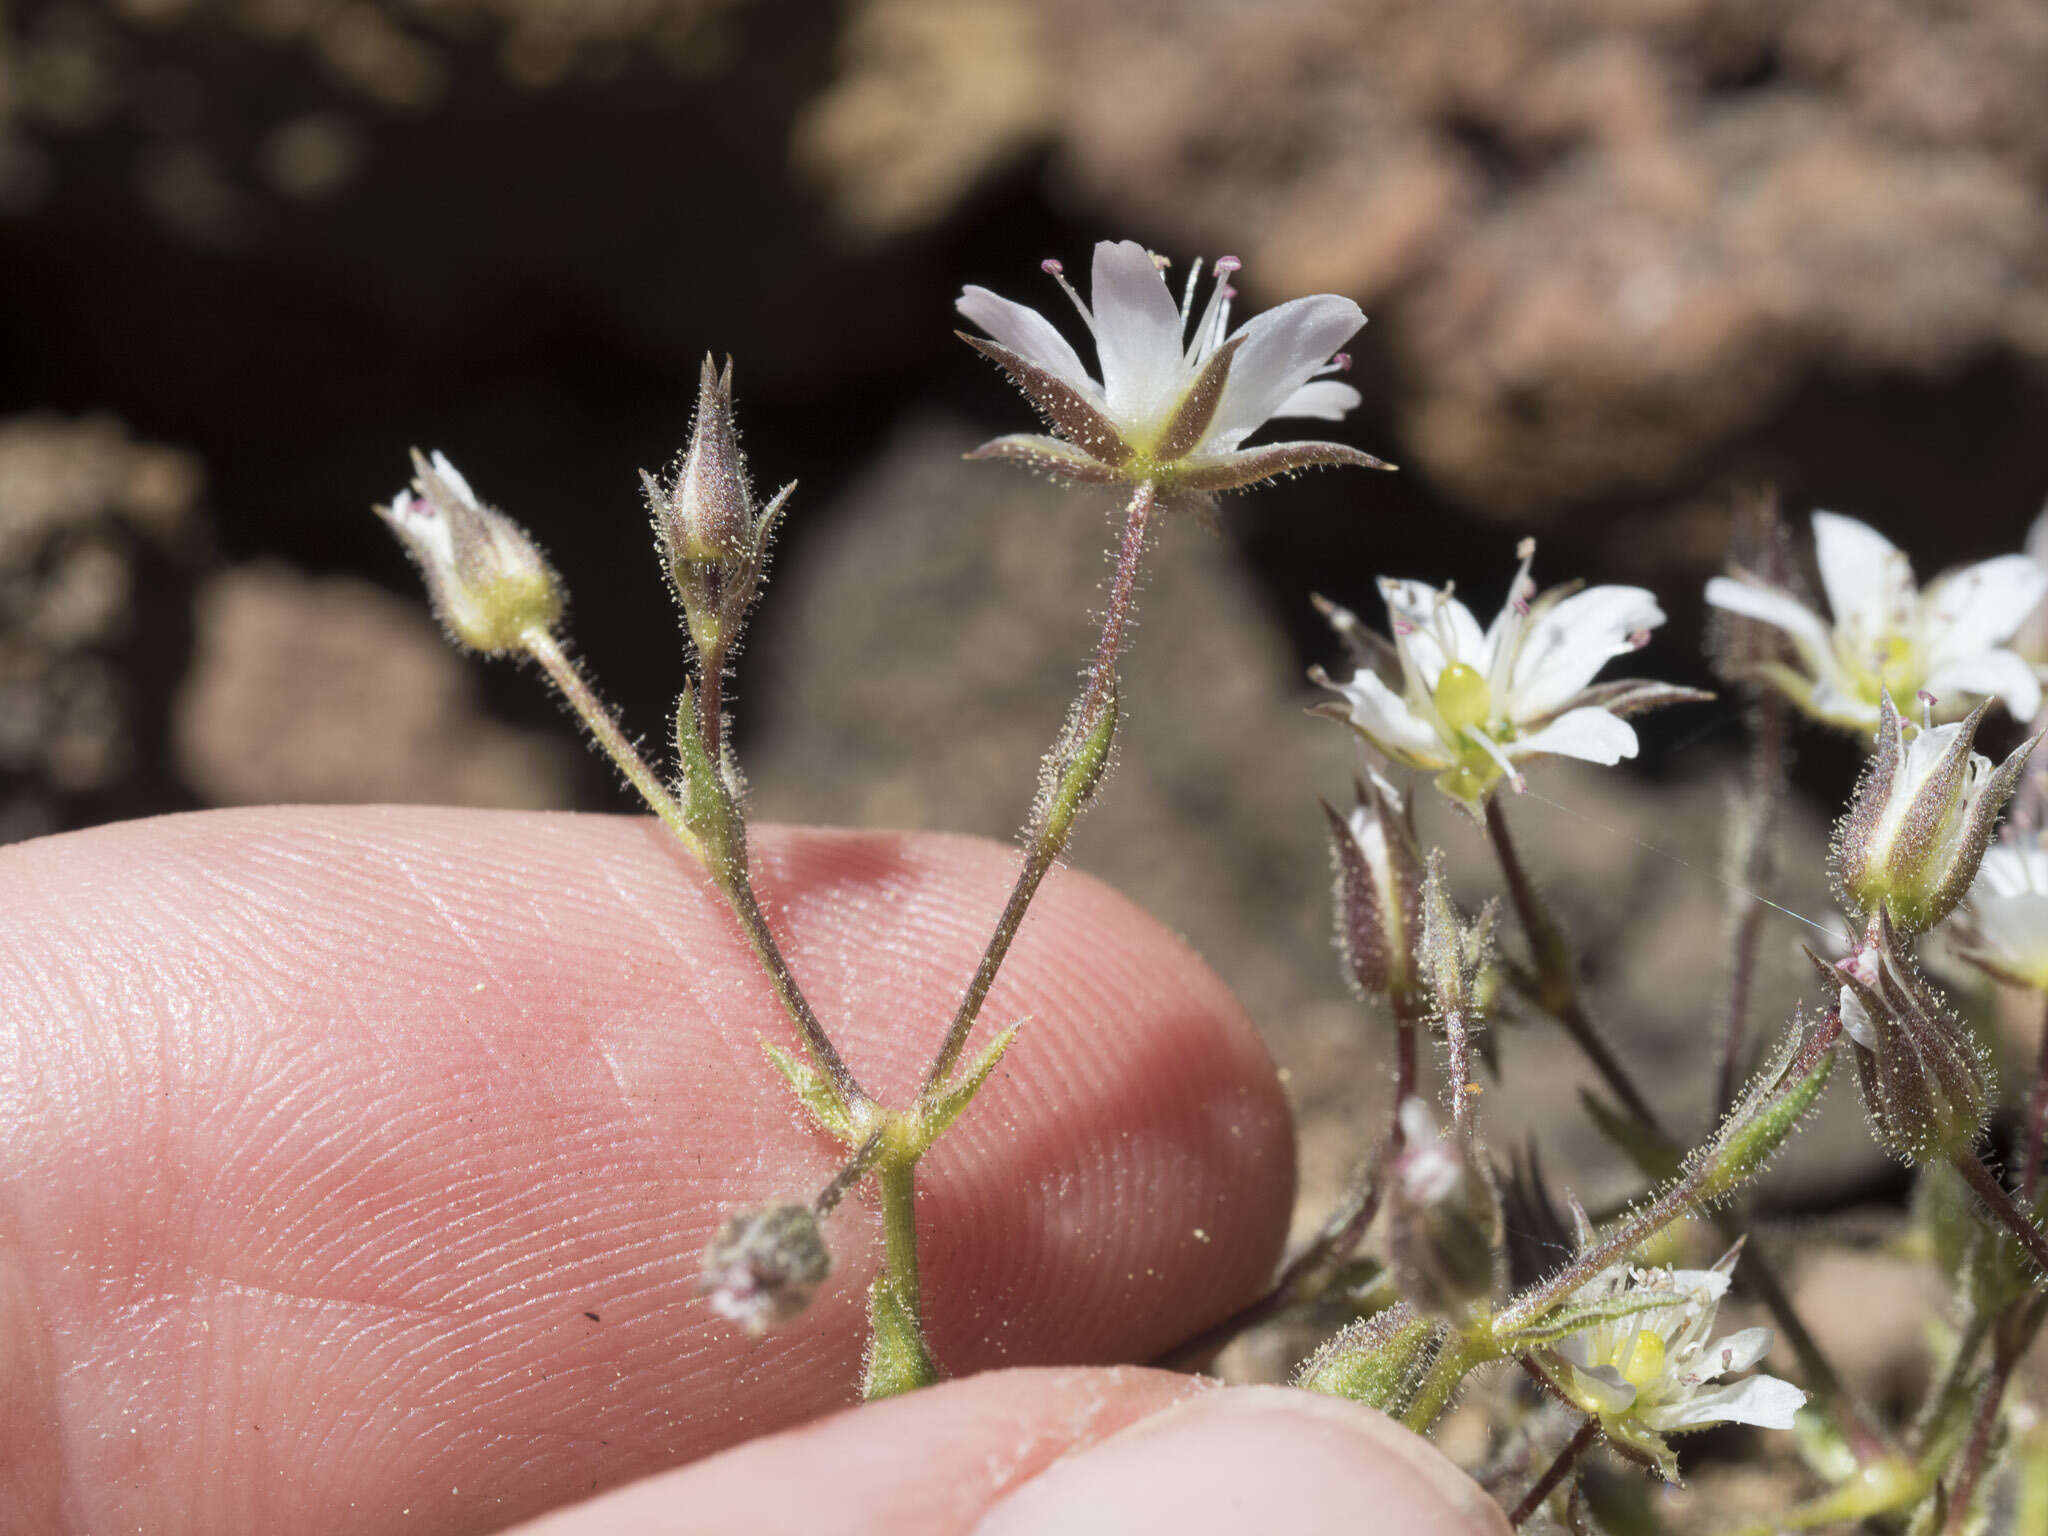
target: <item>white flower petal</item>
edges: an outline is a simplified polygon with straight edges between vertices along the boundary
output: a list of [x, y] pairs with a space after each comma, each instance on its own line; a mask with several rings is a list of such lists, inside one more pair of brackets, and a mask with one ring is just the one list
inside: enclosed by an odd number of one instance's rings
[[444, 480], [457, 496], [473, 507], [481, 505], [466, 478], [458, 471], [441, 451], [435, 449], [431, 454], [432, 471]]
[[1720, 1376], [1745, 1371], [1757, 1363], [1773, 1346], [1774, 1336], [1771, 1328], [1758, 1326], [1741, 1330], [1713, 1341], [1705, 1350], [1703, 1363], [1709, 1376]]
[[1292, 300], [1256, 316], [1233, 335], [1242, 339], [1206, 439], [1224, 448], [1234, 448], [1273, 415], [1290, 414], [1283, 409], [1318, 370], [1366, 322], [1362, 310], [1350, 299], [1326, 293]]
[[[1457, 661], [1477, 667], [1484, 653], [1486, 637], [1469, 609], [1456, 598], [1446, 596], [1443, 590], [1413, 580], [1381, 578], [1379, 586], [1395, 631], [1396, 644], [1412, 658], [1423, 685], [1433, 694], [1441, 671], [1448, 662]], [[1403, 625], [1412, 632], [1400, 633]]]
[[1133, 241], [1101, 242], [1095, 247], [1090, 297], [1107, 411], [1141, 437], [1146, 428], [1162, 426], [1167, 413], [1177, 404], [1184, 371], [1180, 313], [1160, 271], [1145, 248]]
[[2033, 669], [2011, 650], [1993, 649], [1948, 661], [1932, 669], [1923, 687], [1948, 706], [1955, 694], [1999, 699], [2019, 722], [2030, 721], [2041, 705], [2041, 686]]
[[1333, 685], [1351, 704], [1351, 723], [1384, 751], [1423, 767], [1447, 766], [1449, 760], [1433, 726], [1416, 715], [1400, 697], [1392, 692], [1370, 669], [1361, 670], [1343, 684]]
[[1580, 1403], [1591, 1411], [1602, 1414], [1621, 1414], [1630, 1410], [1637, 1398], [1637, 1389], [1613, 1366], [1604, 1365], [1589, 1369], [1573, 1366], [1571, 1386]]
[[1636, 733], [1628, 723], [1598, 707], [1583, 707], [1565, 712], [1542, 729], [1508, 743], [1509, 754], [1515, 758], [1545, 753], [1572, 757], [1609, 766], [1636, 755], [1638, 748]]
[[1837, 626], [1870, 637], [1879, 637], [1895, 626], [1913, 591], [1913, 578], [1908, 560], [1888, 539], [1862, 522], [1826, 510], [1812, 514], [1817, 559], [1824, 588]]
[[1792, 1429], [1798, 1410], [1806, 1404], [1808, 1394], [1790, 1383], [1768, 1375], [1761, 1375], [1701, 1390], [1640, 1415], [1652, 1428], [1666, 1433], [1724, 1423], [1737, 1423], [1776, 1429]]
[[2013, 554], [1972, 565], [1938, 578], [1922, 595], [1922, 633], [1929, 671], [1938, 671], [1946, 664], [1987, 651], [2009, 639], [2048, 593], [2048, 572], [2026, 555]]
[[1986, 850], [1971, 892], [1973, 902], [2048, 893], [2048, 848], [2018, 843], [1999, 843]]
[[1093, 401], [1101, 402], [1102, 392], [1069, 342], [1039, 311], [1003, 298], [987, 289], [970, 284], [955, 303], [957, 311], [993, 339], [1025, 359], [1051, 373]]
[[1313, 379], [1300, 387], [1270, 414], [1270, 418], [1308, 418], [1339, 420], [1360, 404], [1363, 396], [1353, 386], [1336, 380]]
[[2048, 894], [2030, 893], [1979, 901], [1973, 910], [1974, 948], [1981, 948], [1988, 957], [2021, 976], [2048, 975]]
[[1786, 592], [1719, 575], [1708, 582], [1704, 594], [1708, 604], [1782, 629], [1794, 640], [1809, 666], [1818, 666], [1832, 656], [1832, 636], [1826, 621]]
[[1839, 999], [1839, 1011], [1843, 1030], [1857, 1045], [1874, 1052], [1879, 1048], [1874, 1020], [1856, 993], [1845, 984], [1841, 989]]
[[1675, 1269], [1670, 1272], [1673, 1289], [1684, 1293], [1695, 1294], [1708, 1303], [1718, 1303], [1730, 1288], [1732, 1265], [1730, 1269]]
[[1660, 626], [1666, 617], [1649, 590], [1627, 586], [1599, 586], [1576, 593], [1548, 609], [1528, 629], [1515, 656], [1510, 682], [1509, 715], [1518, 720], [1536, 718], [1555, 710], [1586, 686], [1609, 660], [1634, 650], [1631, 635]]

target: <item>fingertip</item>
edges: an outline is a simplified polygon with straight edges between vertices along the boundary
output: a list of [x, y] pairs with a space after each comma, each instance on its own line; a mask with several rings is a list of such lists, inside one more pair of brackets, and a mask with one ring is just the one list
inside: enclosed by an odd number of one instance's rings
[[1250, 1387], [1189, 1398], [1059, 1462], [994, 1505], [973, 1528], [974, 1536], [1122, 1536], [1158, 1530], [1181, 1536], [1234, 1536], [1251, 1529], [1282, 1529], [1294, 1536], [1346, 1535], [1365, 1529], [1397, 1531], [1406, 1536], [1499, 1536], [1510, 1529], [1499, 1507], [1434, 1447], [1381, 1414], [1343, 1401], [1278, 1387]]

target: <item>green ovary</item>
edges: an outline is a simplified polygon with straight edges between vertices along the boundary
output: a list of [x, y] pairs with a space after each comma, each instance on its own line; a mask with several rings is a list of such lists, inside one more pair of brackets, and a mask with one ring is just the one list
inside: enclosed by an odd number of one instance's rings
[[1485, 727], [1492, 712], [1490, 690], [1484, 677], [1474, 668], [1463, 663], [1451, 663], [1443, 668], [1438, 678], [1434, 694], [1435, 704], [1446, 728], [1455, 736], [1461, 737], [1468, 727]]

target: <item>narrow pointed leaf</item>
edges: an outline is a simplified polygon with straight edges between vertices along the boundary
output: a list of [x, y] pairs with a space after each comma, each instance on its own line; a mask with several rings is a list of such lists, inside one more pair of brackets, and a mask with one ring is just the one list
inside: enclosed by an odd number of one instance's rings
[[920, 1141], [927, 1148], [947, 1130], [982, 1088], [1020, 1032], [1021, 1025], [1012, 1025], [999, 1032], [970, 1064], [960, 1072], [933, 1097], [922, 1116]]
[[844, 1106], [828, 1081], [809, 1064], [792, 1053], [765, 1040], [760, 1043], [770, 1061], [786, 1080], [799, 1102], [821, 1128], [851, 1146], [856, 1140]]

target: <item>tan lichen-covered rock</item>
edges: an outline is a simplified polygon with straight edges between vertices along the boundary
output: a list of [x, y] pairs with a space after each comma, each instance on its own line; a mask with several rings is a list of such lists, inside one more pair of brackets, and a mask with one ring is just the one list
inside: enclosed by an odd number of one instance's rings
[[568, 804], [575, 743], [566, 736], [514, 730], [485, 716], [477, 696], [476, 663], [454, 652], [420, 606], [353, 578], [311, 578], [280, 564], [266, 563], [222, 571], [203, 586], [196, 607], [197, 638], [192, 667], [175, 703], [174, 732], [179, 770], [194, 792], [211, 805], [292, 802], [422, 802], [547, 809]]
[[[1040, 124], [1063, 188], [1177, 249], [1239, 254], [1255, 296], [1329, 290], [1356, 296], [1375, 317], [1373, 353], [1390, 354], [1409, 461], [1473, 504], [1526, 520], [1566, 502], [1664, 489], [1823, 371], [1939, 380], [1986, 353], [2048, 359], [2048, 210], [2036, 193], [2048, 159], [2039, 81], [2048, 76], [2048, 12], [2030, 0], [1953, 7], [1934, 0], [1802, 0], [1798, 5], [1679, 0], [1648, 7], [1611, 0], [1297, 0], [1280, 5], [1241, 0], [1014, 0], [1037, 24], [1014, 32], [1041, 51], [1037, 65], [1002, 59], [1007, 79], [1037, 81], [1045, 99], [1004, 108], [1011, 125]], [[920, 144], [923, 185], [963, 187], [1016, 152], [1015, 139], [965, 132], [951, 96], [902, 87], [901, 60], [853, 49], [828, 102], [887, 104], [891, 141]], [[942, 202], [884, 198], [867, 159], [818, 157], [867, 217], [901, 224], [936, 218]], [[997, 65], [966, 32], [924, 28], [922, 47], [951, 46], [964, 79]], [[901, 13], [908, 0], [870, 0], [863, 17]]]
[[204, 521], [197, 507], [202, 481], [199, 465], [189, 453], [136, 441], [114, 417], [38, 413], [0, 421], [0, 842], [114, 815], [124, 785], [148, 774], [148, 743], [137, 743], [137, 657], [172, 637], [191, 578], [189, 556]]

